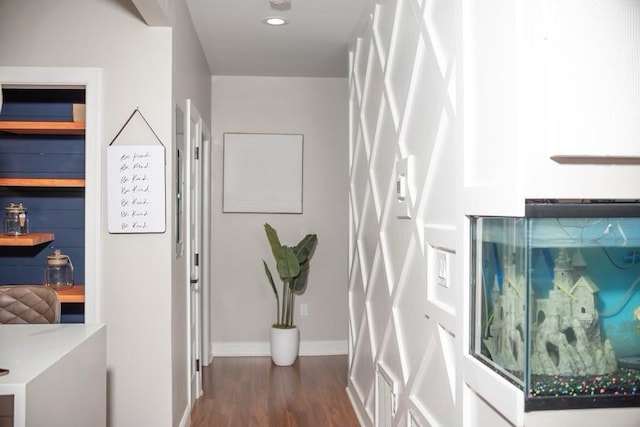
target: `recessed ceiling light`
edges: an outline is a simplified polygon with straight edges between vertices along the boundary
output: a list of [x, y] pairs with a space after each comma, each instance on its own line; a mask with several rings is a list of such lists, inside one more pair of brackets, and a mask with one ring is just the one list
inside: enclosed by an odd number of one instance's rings
[[281, 17], [273, 16], [275, 17], [268, 17], [263, 20], [264, 23], [268, 25], [275, 26], [282, 26], [288, 24], [288, 22], [285, 18]]

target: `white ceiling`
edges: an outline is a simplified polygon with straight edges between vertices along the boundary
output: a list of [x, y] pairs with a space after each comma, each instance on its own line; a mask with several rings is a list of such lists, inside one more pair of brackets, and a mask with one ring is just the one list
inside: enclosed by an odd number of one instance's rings
[[[357, 30], [371, 11], [372, 0], [291, 0], [291, 9], [283, 11], [273, 9], [268, 0], [186, 0], [197, 32], [213, 75], [293, 76], [310, 77], [346, 77], [348, 72], [348, 44], [354, 40]], [[265, 17], [275, 15], [285, 17], [290, 23], [280, 27], [272, 27], [261, 23]]]

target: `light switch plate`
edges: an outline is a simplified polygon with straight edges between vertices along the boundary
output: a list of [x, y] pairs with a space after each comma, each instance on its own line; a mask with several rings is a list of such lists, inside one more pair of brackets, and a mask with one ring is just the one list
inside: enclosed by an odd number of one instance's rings
[[396, 177], [394, 190], [394, 194], [396, 199], [396, 216], [400, 219], [410, 219], [411, 217], [410, 211], [411, 193], [411, 156], [406, 157], [401, 159], [397, 159], [395, 167]]
[[447, 252], [438, 250], [436, 253], [436, 264], [437, 272], [436, 283], [441, 286], [448, 288], [449, 286], [449, 256]]

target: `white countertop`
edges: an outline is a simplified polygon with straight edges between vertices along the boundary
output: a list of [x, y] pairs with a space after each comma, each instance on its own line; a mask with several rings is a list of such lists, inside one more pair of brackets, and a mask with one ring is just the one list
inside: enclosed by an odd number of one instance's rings
[[0, 376], [0, 395], [9, 386], [13, 387], [20, 384], [26, 384], [68, 353], [86, 339], [104, 326], [95, 324], [15, 324], [10, 325], [0, 325], [0, 368], [9, 369], [10, 373], [6, 375]]

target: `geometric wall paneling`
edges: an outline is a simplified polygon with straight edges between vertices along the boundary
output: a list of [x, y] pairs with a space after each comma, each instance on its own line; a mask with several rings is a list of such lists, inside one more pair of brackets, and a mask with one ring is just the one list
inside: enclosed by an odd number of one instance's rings
[[392, 35], [396, 4], [396, 0], [380, 0], [376, 6], [375, 17], [373, 23], [373, 35], [383, 69], [385, 68], [389, 51], [390, 42]]
[[386, 89], [392, 113], [396, 123], [398, 123], [403, 114], [404, 107], [409, 91], [409, 86], [413, 69], [420, 32], [421, 19], [417, 17], [413, 0], [398, 0], [395, 22], [396, 27], [400, 26], [403, 31], [395, 31], [392, 38], [385, 78]]
[[458, 151], [456, 147], [453, 123], [449, 112], [445, 110], [441, 116], [435, 141], [429, 164], [426, 168], [426, 176], [421, 186], [424, 192], [419, 209], [420, 214], [426, 223], [447, 224], [453, 224], [457, 220], [450, 214], [456, 210], [457, 200], [453, 196], [460, 183], [458, 164], [456, 160], [458, 156]]
[[449, 102], [451, 109], [451, 114], [453, 118], [457, 110], [455, 109], [457, 108], [456, 103], [458, 99], [457, 96], [457, 86], [458, 86], [456, 78], [457, 76], [456, 71], [458, 64], [455, 60], [455, 58], [452, 58], [452, 65], [447, 70], [444, 76], [447, 87], [447, 93]]
[[356, 227], [359, 227], [359, 222], [364, 210], [365, 197], [368, 186], [368, 162], [363, 144], [361, 138], [358, 138], [353, 149], [353, 158], [351, 162], [350, 181], [350, 197], [354, 220]]
[[363, 277], [363, 281], [368, 285], [369, 280], [374, 259], [379, 243], [379, 228], [377, 215], [369, 187], [367, 187], [364, 202], [364, 206], [358, 229], [358, 234], [357, 245], [360, 257], [361, 273]]
[[349, 138], [350, 145], [349, 160], [353, 159], [353, 153], [354, 147], [361, 131], [358, 118], [360, 114], [360, 101], [357, 97], [357, 94], [355, 90], [355, 86], [351, 86], [350, 91], [349, 113], [350, 115], [350, 140]]
[[373, 353], [375, 357], [377, 353], [376, 349], [380, 349], [384, 334], [387, 328], [387, 324], [390, 320], [391, 312], [391, 299], [384, 269], [384, 264], [380, 261], [380, 257], [376, 257], [376, 261], [373, 268], [369, 281], [366, 297], [366, 307], [372, 344], [374, 348]]
[[427, 273], [427, 290], [425, 312], [430, 318], [455, 334], [456, 329], [455, 322], [457, 299], [459, 284], [455, 283], [451, 266], [455, 264], [456, 252], [451, 248], [455, 248], [456, 228], [452, 226], [443, 226], [427, 225], [425, 229], [425, 252], [427, 263], [426, 269]]
[[402, 363], [403, 378], [407, 381], [410, 375], [416, 371], [425, 352], [429, 332], [424, 312], [424, 300], [426, 296], [424, 260], [422, 253], [418, 250], [419, 246], [417, 238], [413, 237], [402, 270], [402, 274], [393, 297], [393, 318], [398, 337], [398, 346]]
[[407, 221], [399, 220], [396, 215], [396, 207], [397, 201], [395, 197], [395, 178], [394, 185], [391, 189], [393, 195], [388, 197], [386, 210], [382, 220], [382, 227], [380, 231], [380, 241], [383, 258], [389, 278], [389, 285], [395, 286], [400, 276], [403, 264], [409, 255], [407, 252], [411, 243], [412, 233], [412, 229], [411, 222]]
[[430, 425], [434, 422], [431, 414], [430, 409], [433, 404], [427, 397], [430, 380], [434, 373], [433, 369], [435, 364], [433, 361], [437, 353], [438, 340], [436, 325], [432, 322], [428, 322], [425, 326], [427, 337], [425, 341], [425, 348], [418, 366], [413, 371], [412, 383], [410, 384], [409, 399], [415, 407], [420, 408], [420, 412]]
[[[424, 403], [425, 409], [424, 414], [429, 422], [435, 426], [449, 427], [455, 425], [454, 421], [456, 417], [455, 402], [452, 396], [454, 392], [451, 388], [451, 384], [449, 380], [447, 362], [442, 351], [442, 345], [449, 345], [448, 341], [442, 341], [443, 336], [439, 332], [439, 327], [432, 322], [429, 322], [430, 326], [429, 329], [436, 333], [430, 336], [430, 340], [428, 348], [410, 393]], [[433, 373], [437, 373], [445, 375], [436, 375]]]
[[368, 37], [360, 37], [357, 39], [356, 46], [354, 66], [354, 74], [355, 86], [358, 95], [358, 99], [362, 101], [363, 88], [364, 86], [370, 47], [371, 47], [371, 39]]
[[374, 143], [372, 150], [370, 164], [371, 184], [378, 206], [386, 204], [386, 199], [389, 195], [391, 191], [390, 186], [395, 184], [395, 178], [393, 174], [394, 160], [397, 147], [396, 143], [397, 137], [395, 127], [386, 101], [383, 97], [378, 122], [378, 126]]
[[[366, 71], [363, 75], [364, 56], [355, 59], [354, 72], [351, 77], [351, 136], [355, 137], [357, 128], [361, 130], [353, 150], [350, 180], [352, 195], [355, 249], [353, 263], [359, 263], [360, 269], [351, 267], [350, 276], [350, 322], [355, 323], [350, 329], [356, 341], [350, 375], [350, 389], [356, 381], [359, 388], [354, 406], [364, 426], [373, 427], [376, 414], [375, 386], [378, 366], [383, 366], [396, 380], [397, 411], [391, 425], [399, 427], [453, 427], [459, 418], [454, 405], [456, 361], [447, 355], [460, 346], [453, 314], [458, 306], [454, 296], [459, 294], [458, 273], [457, 241], [451, 244], [434, 234], [433, 227], [456, 231], [457, 215], [456, 190], [459, 186], [456, 145], [455, 89], [457, 84], [455, 72], [456, 48], [460, 23], [451, 24], [452, 12], [461, 7], [461, 1], [425, 0], [377, 0], [370, 26], [362, 32], [357, 49], [367, 53]], [[427, 265], [429, 246], [438, 249], [446, 248], [451, 268], [446, 288], [436, 282], [442, 289], [428, 291], [431, 269]], [[405, 169], [405, 199], [409, 219], [397, 219], [396, 175]], [[365, 287], [365, 307], [362, 315], [362, 295], [358, 283]], [[360, 103], [356, 105], [354, 91], [358, 91]], [[366, 341], [371, 347], [366, 350], [361, 348]], [[435, 303], [428, 300], [432, 294]]]
[[455, 403], [456, 393], [456, 348], [455, 335], [448, 330], [442, 327], [442, 325], [438, 325], [438, 334], [439, 334], [443, 359], [445, 363], [449, 381], [449, 389], [451, 392], [451, 398]]
[[352, 269], [350, 275], [349, 306], [350, 326], [354, 336], [355, 337], [359, 336], [360, 332], [360, 326], [364, 315], [366, 298], [365, 296], [364, 285], [360, 271], [358, 259], [352, 265]]
[[411, 2], [413, 8], [416, 13], [416, 16], [419, 16], [423, 13], [421, 13], [424, 1], [425, 0], [414, 0]]
[[397, 381], [398, 393], [402, 389], [407, 380], [403, 374], [400, 352], [400, 348], [398, 344], [398, 339], [394, 322], [389, 322], [382, 346], [382, 350], [376, 360], [379, 367], [381, 365], [385, 367], [385, 371], [393, 378], [399, 380]]
[[445, 76], [453, 64], [455, 55], [455, 11], [456, 3], [449, 0], [427, 0], [424, 10], [423, 20], [424, 18], [425, 28], [428, 33], [440, 71], [442, 76]]
[[366, 313], [362, 320], [363, 323], [360, 334], [357, 338], [355, 348], [353, 362], [350, 372], [350, 382], [352, 383], [360, 401], [363, 403], [370, 392], [373, 382], [373, 378], [371, 374], [375, 369], [370, 337], [368, 331]]
[[366, 405], [366, 410], [367, 414], [369, 417], [369, 419], [373, 420], [375, 416], [375, 407], [376, 409], [375, 402], [375, 381], [373, 380], [371, 384], [370, 391], [368, 395], [367, 394]]
[[[428, 54], [428, 46], [420, 41], [418, 48], [418, 56], [416, 60], [414, 76], [400, 135], [400, 140], [407, 152], [413, 155], [421, 164], [429, 165], [431, 160], [431, 154], [434, 149], [437, 134], [439, 129], [440, 119], [446, 103], [444, 81], [439, 72], [433, 56]], [[416, 182], [422, 183], [428, 168], [424, 167], [421, 176], [416, 176]]]
[[432, 425], [426, 421], [417, 408], [413, 408], [408, 410], [408, 419], [406, 425], [408, 427], [432, 427]]
[[369, 58], [365, 83], [364, 87], [365, 91], [362, 100], [362, 110], [361, 117], [362, 125], [365, 135], [365, 140], [370, 154], [370, 148], [375, 135], [384, 86], [383, 77], [383, 71], [375, 49], [371, 49], [371, 53]]

